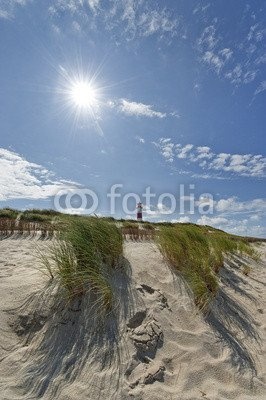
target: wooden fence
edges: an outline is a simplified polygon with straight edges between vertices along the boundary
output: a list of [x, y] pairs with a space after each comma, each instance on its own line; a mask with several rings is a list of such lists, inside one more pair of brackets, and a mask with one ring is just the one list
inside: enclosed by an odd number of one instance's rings
[[[33, 236], [40, 235], [40, 238], [46, 238], [48, 239], [54, 236], [55, 232], [60, 231], [60, 224], [53, 224], [50, 222], [35, 222], [23, 220], [17, 220], [9, 218], [0, 218], [0, 237], [23, 236]], [[133, 227], [121, 227], [121, 232], [124, 240], [139, 241], [145, 241], [154, 240], [156, 235], [156, 229], [147, 229], [143, 227], [135, 226]]]
[[54, 227], [51, 223], [45, 222], [33, 222], [22, 220], [18, 220], [7, 218], [0, 218], [0, 235], [6, 237], [17, 235], [25, 235], [34, 236], [38, 234], [43, 238], [48, 238], [53, 236], [54, 232]]
[[123, 227], [121, 228], [122, 234], [124, 240], [139, 241], [154, 240], [155, 238], [156, 233], [155, 229], [150, 229], [140, 228], [138, 226], [134, 227]]

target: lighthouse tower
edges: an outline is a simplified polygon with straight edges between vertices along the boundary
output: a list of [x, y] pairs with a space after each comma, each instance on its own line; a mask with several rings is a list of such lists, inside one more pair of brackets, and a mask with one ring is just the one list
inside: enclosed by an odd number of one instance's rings
[[137, 203], [137, 219], [138, 221], [142, 221], [142, 212], [143, 206], [141, 202]]

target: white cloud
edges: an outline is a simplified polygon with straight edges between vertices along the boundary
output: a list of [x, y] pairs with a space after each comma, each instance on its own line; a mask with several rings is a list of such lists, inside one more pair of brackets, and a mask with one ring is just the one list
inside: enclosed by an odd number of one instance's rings
[[12, 16], [8, 13], [8, 11], [1, 9], [0, 10], [0, 18], [7, 19], [8, 19]]
[[265, 228], [259, 225], [252, 224], [257, 221], [249, 221], [251, 220], [246, 218], [240, 219], [234, 219], [230, 218], [230, 219], [223, 217], [219, 216], [215, 216], [211, 217], [205, 215], [200, 217], [197, 221], [198, 224], [203, 225], [207, 225], [212, 226], [216, 228], [224, 230], [230, 233], [238, 235], [253, 236], [257, 237], [261, 236], [265, 236], [266, 232]]
[[168, 162], [172, 163], [174, 160], [175, 152], [174, 154], [174, 149], [175, 145], [172, 143], [170, 138], [161, 138], [158, 143], [154, 142], [152, 143], [158, 148], [159, 148], [161, 154], [165, 159]]
[[260, 220], [260, 216], [257, 214], [255, 214], [249, 217], [251, 218], [248, 218], [252, 221], [259, 221]]
[[177, 219], [173, 219], [169, 222], [176, 223], [189, 223], [190, 221], [190, 217], [188, 216], [183, 216], [185, 217], [181, 217]]
[[171, 112], [170, 111], [170, 115], [173, 117], [177, 118], [177, 119], [181, 118], [181, 116], [179, 112], [175, 111]]
[[72, 26], [73, 30], [77, 32], [81, 32], [81, 28], [80, 24], [76, 21], [73, 21]]
[[255, 61], [255, 62], [257, 65], [261, 64], [265, 64], [266, 62], [266, 53], [258, 57]]
[[132, 116], [142, 117], [155, 118], [164, 118], [168, 115], [159, 111], [155, 111], [151, 105], [147, 105], [142, 103], [133, 102], [125, 99], [120, 99], [118, 107], [120, 111], [121, 112], [127, 115]]
[[88, 22], [89, 16], [85, 6], [88, 5], [93, 16], [93, 23], [90, 27], [104, 29], [111, 32], [119, 28], [121, 32], [119, 41], [124, 40], [130, 41], [138, 38], [156, 35], [161, 39], [164, 37], [172, 38], [182, 31], [181, 22], [181, 18], [173, 15], [175, 14], [165, 7], [162, 7], [158, 5], [154, 6], [152, 2], [149, 3], [142, 0], [125, 0], [104, 2], [100, 0], [55, 0], [52, 6], [49, 7], [49, 12], [51, 17], [57, 16], [61, 12], [67, 12], [76, 17], [81, 17], [79, 22], [83, 21], [82, 26], [84, 30], [88, 30]]
[[241, 201], [236, 197], [234, 196], [229, 198], [216, 201], [214, 201], [214, 210], [215, 216], [203, 215], [196, 222], [203, 225], [209, 225], [238, 235], [261, 236], [266, 236], [266, 228], [262, 226], [258, 222], [265, 216], [266, 208], [266, 200], [261, 198], [254, 199], [246, 201]]
[[234, 69], [230, 71], [225, 74], [225, 77], [231, 81], [231, 83], [238, 85], [242, 83], [246, 84], [252, 82], [255, 78], [257, 74], [257, 71], [253, 70], [250, 70], [244, 71], [241, 65], [242, 64], [237, 64]]
[[192, 144], [188, 144], [183, 147], [180, 147], [182, 146], [178, 144], [178, 145], [174, 146], [176, 147], [177, 157], [181, 159], [183, 159], [187, 158], [189, 152], [192, 150], [193, 146]]
[[206, 51], [203, 56], [202, 59], [203, 61], [211, 66], [219, 73], [224, 64], [224, 62], [221, 58], [211, 51]]
[[206, 12], [209, 7], [210, 7], [210, 3], [207, 4], [203, 6], [199, 5], [197, 5], [193, 11], [193, 14], [202, 13]]
[[193, 161], [196, 161], [209, 159], [213, 157], [213, 153], [211, 153], [211, 151], [210, 147], [206, 146], [198, 146], [197, 148], [196, 146], [196, 151], [195, 155], [191, 156], [192, 158], [193, 156]]
[[262, 43], [266, 30], [261, 27], [264, 23], [257, 23], [251, 26], [248, 33], [245, 33], [241, 40], [230, 40], [230, 46], [225, 47], [227, 35], [222, 33], [221, 22], [218, 26], [218, 20], [216, 17], [210, 25], [205, 27], [202, 32], [196, 43], [198, 51], [200, 55], [200, 60], [217, 74], [221, 78], [229, 80], [234, 86], [248, 84], [254, 81], [259, 74], [258, 65], [265, 62], [265, 55], [262, 51], [264, 50], [260, 42]]
[[202, 88], [202, 85], [199, 83], [195, 83], [193, 87], [194, 91], [196, 92], [200, 92]]
[[175, 36], [176, 32], [176, 28], [178, 25], [178, 20], [171, 17], [170, 13], [164, 9], [160, 11], [154, 10], [145, 12], [141, 14], [137, 23], [140, 29], [140, 34], [144, 36], [149, 36], [154, 34], [158, 32], [165, 33], [170, 33], [170, 35]]
[[264, 29], [260, 29], [259, 27], [259, 23], [253, 24], [250, 28], [247, 38], [248, 41], [251, 41], [252, 39], [256, 42], [259, 42], [263, 40], [265, 33], [266, 30]]
[[139, 136], [136, 136], [136, 141], [137, 139], [139, 143], [144, 144], [145, 143], [145, 139]]
[[25, 4], [33, 0], [7, 0], [5, 1], [0, 1], [0, 18], [9, 19], [10, 19], [13, 17], [14, 11], [17, 6], [24, 6]]
[[237, 199], [237, 197], [230, 197], [230, 198], [218, 200], [215, 204], [215, 209], [217, 212], [224, 213], [234, 213], [239, 212], [237, 213], [251, 212], [249, 213], [256, 212], [266, 212], [266, 200], [260, 198], [251, 200], [250, 201], [242, 202]]
[[262, 81], [258, 87], [257, 88], [254, 94], [255, 96], [260, 93], [265, 91], [266, 89], [266, 81]]
[[210, 50], [214, 48], [216, 45], [218, 41], [218, 40], [216, 37], [216, 29], [214, 25], [210, 25], [210, 26], [205, 27], [199, 39], [198, 40], [198, 44], [199, 48], [203, 50], [206, 49]]
[[168, 138], [161, 138], [158, 142], [154, 143], [159, 150], [162, 156], [168, 161], [173, 162], [175, 158], [178, 159], [182, 159], [189, 163], [196, 163], [200, 168], [211, 171], [225, 172], [236, 175], [254, 177], [266, 177], [266, 158], [261, 155], [247, 154], [214, 153], [208, 146], [199, 146], [197, 147], [190, 144], [183, 146], [180, 144], [175, 144]]
[[205, 28], [197, 42], [197, 48], [201, 55], [201, 59], [204, 63], [208, 65], [219, 75], [226, 64], [232, 56], [233, 50], [228, 47], [223, 47], [223, 48], [219, 46], [221, 40], [220, 36], [217, 36], [216, 29], [215, 25], [210, 25]]
[[228, 219], [225, 219], [227, 218], [216, 216], [218, 217], [211, 217], [204, 215], [197, 220], [197, 224], [202, 225], [209, 225], [213, 226], [220, 225], [228, 224]]
[[232, 50], [228, 48], [223, 48], [225, 49], [220, 50], [219, 54], [224, 57], [225, 57], [225, 59], [226, 61], [230, 59], [233, 53], [233, 51]]
[[88, 3], [91, 9], [94, 13], [96, 13], [98, 9], [100, 4], [100, 0], [88, 0]]
[[54, 195], [61, 189], [73, 187], [77, 186], [73, 183], [61, 180], [55, 180], [55, 179], [52, 173], [42, 166], [28, 161], [18, 154], [12, 151], [6, 149], [0, 148], [0, 168], [1, 172], [0, 179], [0, 200], [3, 201], [10, 199], [17, 199], [21, 198], [34, 199], [44, 199]]

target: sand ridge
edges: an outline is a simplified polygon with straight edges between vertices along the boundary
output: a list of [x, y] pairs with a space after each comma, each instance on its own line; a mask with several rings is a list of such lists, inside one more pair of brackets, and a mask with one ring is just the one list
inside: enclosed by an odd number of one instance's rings
[[[66, 307], [56, 288], [56, 283], [51, 284], [48, 278], [40, 272], [36, 254], [36, 244], [45, 249], [51, 242], [34, 239], [9, 239], [0, 241], [0, 394], [0, 400], [23, 399], [104, 399], [172, 400], [217, 399], [265, 399], [265, 330], [265, 260], [253, 266], [250, 276], [245, 276], [242, 271], [243, 260], [237, 257], [226, 260], [220, 275], [220, 291], [207, 316], [203, 316], [195, 307], [186, 284], [168, 267], [155, 244], [150, 242], [126, 242], [124, 246], [125, 270], [118, 269], [109, 277], [117, 297], [117, 305], [107, 320], [100, 323], [91, 306], [91, 294]], [[260, 245], [261, 250], [265, 251], [265, 245]]]

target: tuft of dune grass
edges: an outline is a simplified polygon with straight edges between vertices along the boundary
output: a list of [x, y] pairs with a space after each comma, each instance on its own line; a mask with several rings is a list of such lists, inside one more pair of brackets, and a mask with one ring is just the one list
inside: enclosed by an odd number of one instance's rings
[[103, 312], [110, 311], [113, 305], [113, 292], [108, 278], [111, 272], [118, 264], [123, 252], [123, 245], [121, 232], [114, 223], [96, 218], [85, 218], [79, 217], [66, 219], [61, 232], [58, 238], [53, 245], [49, 255], [42, 254], [40, 258], [43, 265], [48, 272], [51, 278], [58, 277], [60, 282], [70, 300], [83, 294], [90, 290], [94, 292], [97, 304]]
[[12, 220], [17, 218], [18, 214], [18, 211], [14, 209], [10, 208], [3, 208], [5, 209], [0, 209], [0, 218], [7, 219], [12, 219]]
[[20, 219], [21, 221], [32, 222], [47, 222], [47, 223], [51, 221], [51, 217], [50, 215], [46, 215], [42, 213], [40, 213], [29, 211], [25, 211], [21, 214]]
[[203, 310], [207, 309], [208, 305], [215, 296], [219, 287], [217, 275], [223, 264], [225, 256], [236, 253], [240, 254], [244, 254], [257, 260], [259, 256], [247, 241], [241, 239], [237, 239], [236, 237], [217, 230], [209, 230], [208, 227], [202, 227], [192, 224], [178, 224], [170, 226], [161, 225], [159, 230], [157, 238], [160, 250], [170, 265], [175, 269], [181, 273], [193, 292], [196, 305]]

